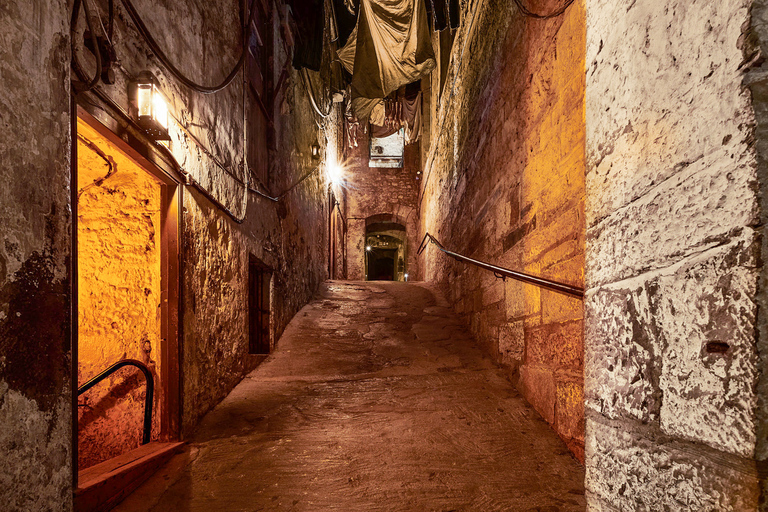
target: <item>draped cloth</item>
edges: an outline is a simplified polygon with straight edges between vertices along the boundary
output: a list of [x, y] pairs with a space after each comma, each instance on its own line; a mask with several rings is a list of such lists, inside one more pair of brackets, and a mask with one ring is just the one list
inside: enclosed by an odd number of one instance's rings
[[371, 114], [370, 123], [361, 123], [350, 112], [351, 107], [348, 103], [348, 112], [345, 116], [347, 131], [347, 142], [350, 148], [357, 148], [362, 137], [368, 134], [368, 128], [370, 124], [370, 136], [378, 138], [385, 138], [395, 133], [403, 127], [405, 144], [411, 144], [420, 140], [422, 125], [421, 109], [422, 105], [422, 94], [420, 90], [417, 95], [411, 97], [400, 95], [394, 98], [386, 98]]
[[374, 108], [378, 107], [380, 114], [383, 98], [404, 85], [419, 80], [430, 73], [437, 66], [430, 37], [424, 0], [360, 0], [357, 24], [346, 44], [338, 53], [342, 65], [352, 74], [351, 91], [352, 111], [359, 121], [363, 121], [369, 118]]
[[371, 115], [370, 123], [371, 121], [372, 136], [379, 138], [383, 138], [391, 135], [404, 127], [404, 140], [405, 144], [412, 144], [419, 140], [421, 133], [421, 110], [422, 94], [420, 91], [415, 97], [411, 98], [405, 97], [385, 100], [384, 105], [384, 118], [379, 122], [375, 115], [376, 111]]

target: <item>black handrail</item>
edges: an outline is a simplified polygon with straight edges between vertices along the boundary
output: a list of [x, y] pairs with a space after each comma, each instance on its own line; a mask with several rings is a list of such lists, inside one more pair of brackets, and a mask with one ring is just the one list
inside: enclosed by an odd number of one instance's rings
[[132, 359], [123, 359], [112, 365], [94, 377], [78, 388], [78, 396], [87, 391], [119, 369], [125, 366], [134, 366], [143, 372], [146, 381], [147, 387], [145, 402], [143, 433], [143, 439], [142, 444], [147, 444], [150, 442], [152, 423], [152, 408], [154, 389], [154, 380], [150, 370], [145, 364], [140, 361]]
[[507, 277], [582, 299], [584, 296], [584, 288], [573, 286], [544, 278], [508, 269], [477, 260], [446, 249], [434, 236], [427, 232], [422, 240], [418, 250], [420, 256], [427, 246], [427, 240], [437, 246], [439, 250], [451, 257], [459, 261], [472, 264], [481, 268], [492, 271], [498, 277], [506, 278]]

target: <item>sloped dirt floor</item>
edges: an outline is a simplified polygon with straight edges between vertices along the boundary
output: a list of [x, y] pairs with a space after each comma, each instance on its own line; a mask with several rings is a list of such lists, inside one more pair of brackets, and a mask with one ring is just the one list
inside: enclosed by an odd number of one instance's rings
[[550, 428], [522, 398], [497, 367], [483, 355], [436, 292], [422, 284], [329, 281], [315, 300], [298, 313], [283, 335], [275, 352], [204, 419], [187, 449], [171, 461], [116, 509], [121, 512], [148, 511], [383, 511], [584, 511], [584, 470]]

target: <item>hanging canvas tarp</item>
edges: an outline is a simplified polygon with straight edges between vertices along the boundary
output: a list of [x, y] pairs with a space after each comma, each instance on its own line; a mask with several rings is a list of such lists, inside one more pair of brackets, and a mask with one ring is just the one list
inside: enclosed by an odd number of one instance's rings
[[430, 73], [436, 65], [428, 27], [424, 0], [360, 0], [357, 24], [346, 45], [338, 52], [340, 60], [346, 69], [352, 74], [351, 91], [352, 110], [358, 119], [366, 120], [376, 106], [381, 104], [382, 99], [402, 86], [420, 79]]
[[404, 128], [404, 136], [405, 144], [412, 144], [419, 140], [421, 132], [421, 109], [422, 93], [419, 91], [415, 97], [400, 96], [390, 99], [384, 100], [383, 109], [383, 115], [381, 119], [378, 118], [376, 109], [372, 112], [370, 120], [373, 137], [384, 138]]

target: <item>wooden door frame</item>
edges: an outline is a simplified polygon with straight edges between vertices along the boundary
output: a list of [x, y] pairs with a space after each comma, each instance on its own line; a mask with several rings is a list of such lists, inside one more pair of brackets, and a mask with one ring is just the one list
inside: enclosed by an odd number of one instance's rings
[[[182, 224], [183, 186], [177, 179], [144, 157], [141, 152], [126, 142], [78, 104], [73, 121], [72, 145], [76, 146], [77, 123], [82, 122], [95, 131], [137, 165], [160, 182], [161, 194], [161, 341], [160, 351], [163, 363], [160, 370], [160, 377], [163, 388], [160, 410], [160, 441], [179, 440], [181, 432], [180, 302], [181, 294], [181, 248], [180, 244]], [[73, 443], [76, 448], [78, 442], [77, 413], [77, 334], [78, 326], [77, 287], [75, 282], [73, 289], [75, 305], [72, 312], [73, 348]], [[76, 157], [72, 160], [73, 191], [72, 214], [75, 225], [78, 214], [78, 205], [76, 200], [78, 163]], [[77, 225], [73, 229], [73, 280], [77, 280], [78, 254]], [[75, 450], [73, 472], [77, 474], [77, 455]]]
[[[273, 319], [274, 315], [273, 306], [272, 287], [274, 270], [253, 254], [249, 252], [247, 269], [248, 291], [248, 353], [254, 355], [267, 355], [272, 352], [274, 345]], [[260, 352], [254, 345], [253, 316], [258, 309], [258, 324], [261, 328], [257, 338], [261, 338], [266, 332], [266, 352]], [[259, 274], [258, 286], [254, 287], [254, 272]], [[268, 318], [267, 326], [263, 322], [265, 305]], [[265, 288], [267, 292], [265, 298]], [[260, 307], [256, 307], [258, 303]]]

